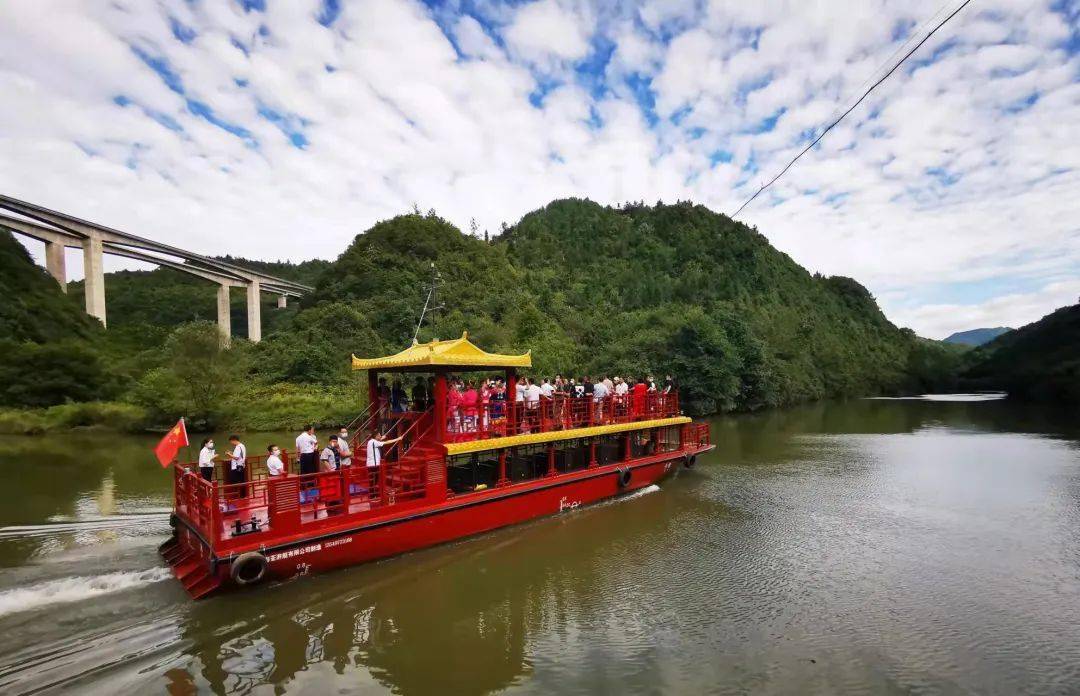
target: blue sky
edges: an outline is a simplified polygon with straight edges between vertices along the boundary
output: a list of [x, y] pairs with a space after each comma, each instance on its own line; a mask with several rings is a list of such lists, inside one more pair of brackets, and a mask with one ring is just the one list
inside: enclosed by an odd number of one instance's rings
[[[0, 191], [196, 250], [268, 258], [335, 257], [354, 236], [377, 221], [413, 208], [434, 209], [466, 230], [472, 218], [491, 231], [558, 197], [585, 196], [603, 203], [689, 199], [730, 214], [906, 49], [961, 0], [851, 3], [673, 1], [636, 3], [350, 0], [43, 1], [0, 4]], [[739, 216], [812, 271], [852, 276], [869, 286], [893, 321], [934, 337], [982, 325], [1020, 325], [1080, 296], [1080, 1], [1010, 2], [979, 0], [963, 11], [779, 182]]]

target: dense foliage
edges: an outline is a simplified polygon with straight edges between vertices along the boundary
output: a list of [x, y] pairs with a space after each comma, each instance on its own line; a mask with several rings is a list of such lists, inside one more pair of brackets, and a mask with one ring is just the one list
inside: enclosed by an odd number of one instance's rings
[[20, 342], [48, 342], [71, 338], [87, 338], [101, 332], [100, 324], [86, 315], [83, 310], [82, 297], [65, 295], [51, 276], [42, 268], [34, 264], [25, 248], [6, 231], [0, 231], [0, 298], [0, 337]]
[[[148, 420], [162, 425], [181, 412], [206, 424], [295, 425], [278, 419], [337, 418], [359, 404], [356, 377], [348, 371], [348, 354], [371, 356], [399, 350], [411, 342], [435, 264], [439, 277], [435, 311], [420, 331], [419, 340], [456, 337], [466, 329], [474, 341], [490, 351], [511, 352], [532, 349], [536, 374], [675, 375], [688, 408], [695, 413], [768, 407], [817, 398], [922, 389], [942, 384], [958, 363], [957, 353], [891, 325], [866, 289], [850, 278], [813, 276], [770, 245], [759, 232], [691, 203], [613, 208], [575, 199], [557, 201], [528, 215], [490, 242], [466, 234], [433, 213], [396, 216], [357, 236], [337, 260], [294, 265], [233, 261], [316, 286], [314, 294], [282, 311], [265, 298], [263, 342], [254, 346], [236, 337], [228, 351], [214, 341], [214, 286], [174, 271], [124, 272], [107, 276], [110, 328], [106, 333], [75, 310], [71, 315], [86, 328], [48, 337], [30, 320], [16, 340], [25, 352], [32, 342], [68, 339], [83, 348], [78, 363], [100, 367], [100, 384], [84, 379], [93, 396], [73, 387], [30, 397], [28, 387], [5, 391], [4, 405], [41, 406], [120, 396], [145, 411]], [[243, 293], [234, 292], [233, 329], [237, 337], [244, 335]], [[78, 286], [67, 299], [53, 287], [46, 300], [78, 307]], [[16, 265], [50, 283], [23, 255]], [[11, 375], [33, 355], [5, 367]], [[58, 371], [71, 377], [80, 373], [69, 366]]]
[[965, 386], [984, 389], [1001, 389], [1009, 392], [1010, 397], [1031, 400], [1053, 401], [1080, 404], [1080, 303], [1059, 309], [1036, 322], [1004, 334], [992, 341], [971, 351], [966, 358], [966, 366], [961, 376]]

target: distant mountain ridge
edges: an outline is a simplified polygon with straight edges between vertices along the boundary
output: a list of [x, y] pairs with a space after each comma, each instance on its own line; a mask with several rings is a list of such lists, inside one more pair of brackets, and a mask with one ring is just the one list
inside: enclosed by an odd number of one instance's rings
[[1006, 390], [1011, 398], [1035, 401], [1051, 401], [1080, 404], [1080, 303], [1060, 308], [1037, 321], [1003, 335], [969, 353], [966, 370], [961, 374], [962, 383], [969, 388]]
[[1013, 330], [1009, 327], [995, 327], [993, 328], [981, 328], [958, 332], [953, 333], [948, 337], [944, 339], [945, 343], [973, 346], [980, 346], [993, 340], [999, 336]]

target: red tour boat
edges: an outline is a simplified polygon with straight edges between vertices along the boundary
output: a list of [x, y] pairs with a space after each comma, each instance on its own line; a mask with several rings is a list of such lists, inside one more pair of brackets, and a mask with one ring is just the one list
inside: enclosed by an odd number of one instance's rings
[[[333, 471], [299, 474], [295, 453], [283, 453], [288, 473], [270, 478], [265, 467], [265, 457], [248, 457], [245, 482], [227, 484], [220, 470], [210, 482], [198, 474], [196, 463], [174, 464], [174, 535], [160, 551], [190, 595], [196, 599], [231, 586], [245, 586], [383, 558], [575, 508], [654, 484], [678, 466], [693, 467], [697, 455], [711, 449], [708, 425], [682, 415], [677, 394], [611, 395], [599, 400], [560, 394], [534, 402], [515, 402], [517, 369], [531, 367], [531, 355], [493, 355], [478, 348], [464, 334], [460, 339], [417, 344], [395, 355], [374, 359], [353, 359], [353, 369], [368, 371], [369, 408], [352, 423], [352, 465]], [[505, 401], [492, 401], [451, 413], [448, 404], [448, 375], [503, 372], [507, 388]], [[389, 404], [379, 397], [379, 373], [433, 377], [433, 393], [423, 403]], [[368, 467], [365, 444], [374, 432], [402, 439], [383, 448], [380, 465]]]

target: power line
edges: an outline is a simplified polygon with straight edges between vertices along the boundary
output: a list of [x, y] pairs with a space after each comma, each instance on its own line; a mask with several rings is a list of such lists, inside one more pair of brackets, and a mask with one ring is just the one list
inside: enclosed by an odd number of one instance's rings
[[890, 76], [936, 32], [969, 4], [973, 0], [966, 0], [938, 24], [920, 41], [910, 50], [884, 75], [866, 90], [852, 106], [831, 123], [809, 144], [792, 159], [781, 171], [768, 182], [763, 185], [729, 217], [734, 218], [761, 193], [779, 179], [785, 173], [807, 152], [811, 149], [832, 129], [865, 100], [867, 96]]

